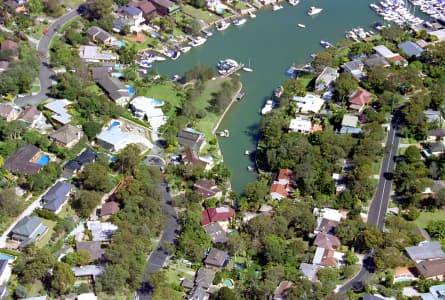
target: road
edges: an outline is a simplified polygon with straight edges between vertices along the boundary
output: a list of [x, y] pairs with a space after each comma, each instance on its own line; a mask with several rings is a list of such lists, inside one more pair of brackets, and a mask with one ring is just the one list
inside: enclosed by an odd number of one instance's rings
[[40, 84], [41, 88], [38, 94], [32, 96], [18, 97], [14, 101], [16, 105], [22, 106], [31, 105], [37, 105], [49, 98], [48, 94], [52, 85], [52, 79], [55, 74], [48, 64], [49, 60], [49, 48], [51, 41], [56, 34], [58, 29], [66, 23], [79, 15], [76, 9], [66, 14], [59, 18], [51, 24], [48, 28], [48, 33], [45, 35], [43, 35], [38, 44], [37, 49], [40, 55], [40, 71], [39, 76]]
[[[386, 152], [384, 156], [380, 173], [378, 187], [374, 198], [369, 208], [368, 213], [367, 223], [376, 226], [381, 230], [383, 229], [390, 196], [392, 182], [392, 178], [396, 163], [394, 158], [397, 154], [400, 141], [399, 135], [402, 117], [401, 118], [401, 113], [398, 109], [392, 119], [390, 129], [385, 147]], [[339, 289], [339, 293], [343, 293], [350, 289], [361, 289], [366, 278], [370, 272], [373, 272], [374, 266], [371, 255], [368, 254], [365, 258], [362, 266], [358, 274], [354, 278]]]
[[179, 224], [177, 219], [177, 215], [175, 209], [171, 205], [171, 196], [166, 190], [168, 184], [164, 183], [160, 185], [164, 195], [163, 200], [163, 213], [167, 220], [166, 225], [156, 249], [152, 253], [149, 258], [148, 262], [148, 266], [145, 272], [145, 277], [142, 290], [138, 291], [135, 298], [139, 300], [151, 300], [151, 295], [152, 289], [148, 281], [149, 275], [155, 271], [161, 269], [164, 264], [169, 256], [169, 251], [163, 246], [167, 243], [174, 244], [178, 236], [179, 230]]

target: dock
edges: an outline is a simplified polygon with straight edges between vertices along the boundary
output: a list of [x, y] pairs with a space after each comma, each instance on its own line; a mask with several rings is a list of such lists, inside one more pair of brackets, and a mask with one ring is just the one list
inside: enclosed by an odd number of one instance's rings
[[238, 100], [241, 100], [245, 95], [245, 93], [243, 92], [239, 92], [238, 95], [237, 93], [235, 98]]
[[245, 66], [244, 64], [240, 64], [235, 68], [234, 68], [229, 72], [223, 75], [221, 75], [221, 78], [225, 78], [235, 73], [241, 69]]

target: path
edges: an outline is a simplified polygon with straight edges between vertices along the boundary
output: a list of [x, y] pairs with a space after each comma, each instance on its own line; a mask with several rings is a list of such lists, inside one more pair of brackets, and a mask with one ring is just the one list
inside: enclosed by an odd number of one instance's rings
[[[400, 141], [400, 137], [399, 136], [402, 118], [400, 110], [397, 110], [391, 122], [391, 125], [386, 144], [385, 149], [389, 149], [386, 153], [382, 163], [382, 167], [380, 173], [380, 178], [377, 190], [374, 199], [369, 207], [367, 223], [376, 226], [381, 230], [383, 230], [387, 208], [389, 203], [393, 173], [396, 165], [394, 157], [397, 156], [397, 153]], [[357, 275], [339, 289], [339, 293], [345, 293], [348, 289], [359, 290], [363, 289], [363, 284], [367, 276], [374, 271], [374, 265], [372, 259], [373, 249], [371, 253], [365, 256], [362, 267]]]
[[49, 98], [48, 94], [52, 85], [52, 78], [55, 74], [49, 65], [49, 48], [51, 41], [57, 32], [59, 28], [79, 15], [78, 10], [73, 10], [59, 18], [52, 23], [48, 28], [48, 33], [45, 35], [43, 35], [38, 44], [37, 49], [40, 55], [40, 71], [39, 75], [40, 85], [40, 89], [39, 93], [35, 95], [22, 97], [18, 97], [14, 100], [15, 104], [20, 106], [33, 105], [37, 105]]
[[139, 300], [150, 300], [151, 298], [152, 289], [148, 281], [149, 275], [154, 272], [162, 268], [168, 258], [169, 254], [169, 250], [163, 246], [167, 243], [174, 244], [178, 236], [179, 232], [179, 224], [177, 219], [177, 215], [175, 209], [171, 205], [171, 195], [167, 191], [168, 184], [164, 182], [160, 186], [164, 196], [163, 199], [163, 212], [167, 220], [166, 226], [158, 243], [156, 250], [153, 251], [149, 258], [144, 280], [142, 286], [143, 286], [142, 290], [138, 291], [135, 298]]

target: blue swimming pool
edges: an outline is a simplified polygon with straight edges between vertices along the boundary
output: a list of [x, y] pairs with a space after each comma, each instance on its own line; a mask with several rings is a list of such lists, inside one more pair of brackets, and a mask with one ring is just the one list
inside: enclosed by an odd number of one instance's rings
[[50, 160], [50, 157], [48, 155], [44, 154], [39, 157], [39, 159], [35, 162], [38, 164], [42, 166], [44, 166], [48, 164]]
[[135, 90], [133, 86], [128, 86], [128, 91], [131, 97], [132, 96], [135, 94]]
[[111, 123], [110, 128], [116, 127], [119, 127], [121, 124], [119, 121], [115, 120]]
[[224, 279], [223, 284], [225, 286], [228, 288], [233, 288], [234, 286], [233, 280], [229, 279]]
[[122, 72], [114, 72], [110, 74], [112, 75], [112, 77], [118, 78], [122, 78], [126, 75]]
[[126, 44], [122, 41], [121, 41], [117, 40], [119, 41], [114, 42], [114, 46], [115, 45], [119, 47], [124, 47], [125, 45]]
[[2, 253], [0, 253], [0, 260], [6, 260], [13, 261], [17, 258], [16, 257], [8, 254]]
[[150, 104], [156, 106], [160, 106], [164, 105], [164, 101], [158, 100], [151, 98], [150, 99]]

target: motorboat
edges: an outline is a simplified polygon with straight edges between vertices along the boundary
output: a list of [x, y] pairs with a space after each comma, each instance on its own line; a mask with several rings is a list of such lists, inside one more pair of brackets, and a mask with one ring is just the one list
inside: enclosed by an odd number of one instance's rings
[[298, 27], [302, 28], [306, 28], [307, 27], [303, 24], [299, 24], [301, 23], [297, 24]]
[[192, 47], [188, 46], [183, 46], [185, 47], [180, 47], [179, 50], [184, 53], [186, 53], [191, 50]]
[[144, 68], [148, 68], [152, 67], [152, 62], [148, 60], [144, 60], [146, 59], [142, 60], [141, 60], [137, 62], [138, 65]]
[[178, 59], [181, 53], [180, 51], [175, 50], [171, 50], [167, 52], [166, 55], [173, 60], [174, 60]]
[[230, 23], [223, 21], [220, 22], [216, 24], [216, 28], [218, 31], [222, 31], [227, 29], [230, 25]]
[[234, 71], [235, 69], [239, 67], [239, 63], [232, 59], [224, 59], [226, 60], [221, 60], [217, 65], [218, 70], [219, 74], [224, 75]]
[[240, 26], [246, 23], [247, 20], [244, 18], [240, 18], [242, 19], [235, 19], [233, 22], [234, 25], [236, 26]]
[[273, 101], [271, 100], [267, 100], [265, 105], [264, 106], [261, 110], [261, 114], [264, 115], [270, 112], [271, 110], [272, 112], [273, 106]]
[[253, 72], [253, 70], [250, 65], [250, 59], [249, 57], [249, 62], [247, 67], [243, 67], [243, 70], [247, 72]]
[[278, 4], [273, 4], [272, 9], [274, 11], [275, 11], [279, 10], [283, 8], [284, 7]]
[[322, 47], [327, 48], [328, 48], [332, 47], [332, 44], [328, 42], [321, 40], [320, 43]]
[[313, 16], [318, 14], [322, 12], [320, 11], [324, 10], [321, 8], [317, 8], [313, 6], [311, 6], [308, 11], [307, 13], [309, 16]]
[[288, 0], [289, 4], [293, 6], [295, 6], [299, 4], [300, 2], [300, 0]]
[[213, 34], [214, 33], [210, 31], [205, 29], [202, 29], [201, 32], [203, 33], [208, 37], [212, 36]]
[[284, 90], [283, 86], [281, 86], [277, 87], [274, 91], [274, 96], [277, 98], [281, 97], [282, 93], [283, 95]]
[[201, 45], [205, 43], [207, 40], [208, 39], [199, 36], [197, 37], [192, 39], [190, 43], [189, 41], [189, 45], [193, 46], [191, 47], [196, 47]]
[[251, 12], [249, 12], [250, 19], [251, 18], [256, 18], [256, 14], [255, 14]]

